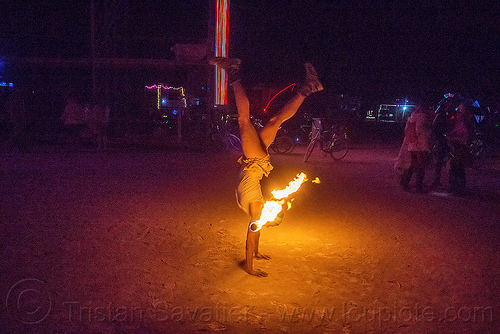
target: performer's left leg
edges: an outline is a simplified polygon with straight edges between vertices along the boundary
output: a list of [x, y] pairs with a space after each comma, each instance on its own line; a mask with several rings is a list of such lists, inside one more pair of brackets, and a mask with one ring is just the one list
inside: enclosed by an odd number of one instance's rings
[[280, 110], [276, 116], [272, 117], [266, 125], [260, 130], [259, 135], [262, 142], [266, 149], [269, 147], [274, 140], [278, 130], [281, 124], [293, 116], [304, 101], [306, 97], [316, 92], [323, 90], [323, 86], [319, 80], [315, 69], [311, 63], [306, 63], [305, 66], [306, 74], [304, 83], [297, 89], [297, 94]]
[[298, 109], [305, 100], [305, 96], [300, 94], [296, 94], [278, 113], [276, 116], [272, 117], [260, 131], [259, 134], [262, 143], [267, 148], [271, 145], [274, 140], [278, 130], [282, 123], [294, 116]]

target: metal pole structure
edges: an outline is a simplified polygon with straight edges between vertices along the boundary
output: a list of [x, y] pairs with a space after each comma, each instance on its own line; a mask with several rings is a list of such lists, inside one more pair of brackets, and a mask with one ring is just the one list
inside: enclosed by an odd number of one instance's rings
[[96, 101], [97, 89], [97, 80], [96, 65], [96, 61], [95, 32], [96, 28], [95, 25], [94, 0], [91, 0], [90, 7], [90, 14], [91, 34], [90, 38], [91, 50], [91, 64], [92, 86], [92, 107]]
[[[209, 141], [212, 129], [212, 126], [216, 118], [215, 116], [214, 99], [215, 96], [214, 91], [214, 71], [213, 67], [207, 64], [206, 69], [206, 79], [207, 79], [205, 95], [205, 101], [207, 116], [205, 132], [205, 139], [204, 144], [209, 143]], [[215, 9], [216, 7], [215, 2], [218, 0], [209, 0], [209, 11], [208, 20], [206, 49], [207, 51], [207, 59], [214, 56], [215, 34]]]
[[[215, 57], [228, 57], [228, 31], [230, 0], [217, 0], [216, 5], [215, 50]], [[227, 73], [221, 67], [215, 66], [215, 105], [227, 105]]]

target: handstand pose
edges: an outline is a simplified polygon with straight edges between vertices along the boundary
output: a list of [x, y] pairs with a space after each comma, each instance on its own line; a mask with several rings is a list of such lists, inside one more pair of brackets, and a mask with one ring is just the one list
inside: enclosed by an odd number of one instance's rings
[[266, 272], [254, 268], [252, 259], [270, 259], [269, 256], [261, 254], [258, 249], [260, 231], [251, 231], [250, 224], [260, 218], [264, 202], [260, 182], [263, 176], [268, 176], [273, 167], [270, 162], [268, 148], [272, 143], [281, 124], [293, 116], [304, 101], [306, 97], [315, 92], [323, 90], [323, 86], [318, 79], [316, 71], [310, 62], [305, 64], [306, 78], [303, 84], [297, 89], [296, 93], [278, 113], [269, 120], [266, 125], [257, 131], [250, 119], [250, 104], [245, 90], [241, 82], [239, 71], [242, 61], [235, 59], [219, 57], [210, 60], [211, 65], [217, 65], [227, 71], [230, 84], [233, 88], [238, 114], [238, 121], [243, 153], [239, 160], [241, 167], [238, 186], [236, 192], [238, 204], [243, 211], [250, 215], [250, 223], [247, 230], [245, 270], [251, 275], [262, 277], [268, 276]]

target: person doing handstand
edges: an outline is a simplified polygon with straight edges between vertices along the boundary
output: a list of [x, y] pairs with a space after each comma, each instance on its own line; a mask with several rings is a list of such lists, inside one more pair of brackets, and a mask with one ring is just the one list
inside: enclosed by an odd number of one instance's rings
[[236, 58], [217, 57], [210, 60], [210, 64], [219, 66], [228, 73], [229, 83], [233, 88], [238, 114], [238, 121], [243, 154], [238, 160], [241, 166], [236, 194], [239, 207], [250, 216], [250, 222], [247, 230], [246, 245], [246, 257], [244, 269], [251, 275], [262, 277], [268, 276], [266, 272], [254, 268], [253, 259], [270, 259], [270, 257], [259, 252], [259, 245], [260, 231], [253, 231], [249, 226], [260, 218], [264, 201], [260, 182], [263, 176], [267, 177], [273, 168], [271, 164], [268, 149], [274, 140], [278, 130], [281, 124], [292, 117], [307, 97], [313, 93], [323, 90], [323, 86], [319, 80], [316, 71], [311, 63], [305, 63], [306, 77], [304, 83], [296, 90], [296, 94], [286, 103], [284, 107], [261, 128], [257, 131], [250, 118], [250, 103], [244, 87], [241, 82], [240, 72], [241, 60]]

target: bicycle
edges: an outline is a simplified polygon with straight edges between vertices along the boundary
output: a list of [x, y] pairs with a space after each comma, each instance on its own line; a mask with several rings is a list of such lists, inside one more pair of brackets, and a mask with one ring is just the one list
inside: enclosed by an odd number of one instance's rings
[[276, 153], [281, 154], [286, 154], [290, 153], [294, 150], [295, 146], [295, 142], [294, 141], [289, 135], [287, 130], [283, 128], [280, 128], [275, 139], [271, 145], [271, 149]]
[[[471, 162], [470, 168], [471, 167], [476, 170], [479, 170], [482, 166], [486, 158], [487, 148], [486, 150], [486, 145], [482, 138], [482, 133], [476, 132], [474, 137], [468, 145]], [[454, 155], [449, 144], [446, 142], [445, 147], [441, 148], [444, 152], [442, 156], [442, 164], [446, 165], [449, 160], [454, 157]], [[435, 165], [439, 162], [439, 156], [440, 152], [438, 143], [434, 143], [431, 149], [432, 159]]]
[[[282, 127], [280, 127], [274, 140], [270, 147], [275, 153], [282, 154], [286, 154], [292, 152], [295, 146], [293, 139], [288, 135], [288, 130]], [[250, 118], [256, 129], [260, 129], [264, 127], [261, 120], [256, 117], [252, 116]]]
[[233, 151], [242, 152], [242, 146], [241, 141], [238, 135], [238, 131], [237, 116], [233, 116], [228, 114], [221, 114], [219, 118], [212, 124], [212, 132], [210, 138], [215, 147], [229, 151]]
[[312, 131], [312, 137], [310, 143], [309, 143], [304, 156], [304, 162], [307, 162], [316, 146], [319, 145], [321, 149], [325, 154], [329, 154], [334, 160], [342, 160], [347, 154], [349, 147], [347, 140], [347, 135], [345, 131], [339, 132], [333, 125], [328, 127], [327, 129], [322, 129], [321, 121], [313, 120]]
[[486, 145], [482, 138], [482, 134], [478, 133], [477, 132], [475, 137], [474, 137], [469, 145], [469, 151], [472, 157], [472, 168], [476, 169], [477, 170], [481, 168], [486, 158], [487, 148], [486, 150]]

